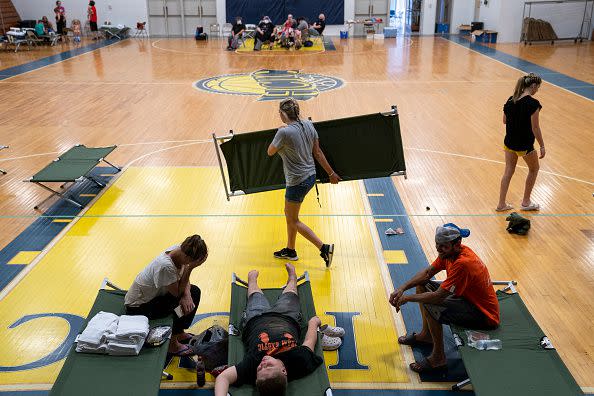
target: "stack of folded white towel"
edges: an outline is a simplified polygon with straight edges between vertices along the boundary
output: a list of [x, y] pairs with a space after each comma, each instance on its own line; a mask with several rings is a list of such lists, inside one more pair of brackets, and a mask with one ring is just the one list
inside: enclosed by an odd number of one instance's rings
[[123, 315], [120, 317], [114, 314], [101, 311], [92, 318], [83, 332], [77, 338], [76, 352], [94, 353], [116, 355], [120, 356], [127, 355], [138, 355], [148, 334], [149, 330], [148, 317], [140, 315], [131, 316]]
[[122, 315], [120, 318], [115, 335], [108, 335], [107, 338], [108, 342], [107, 349], [108, 354], [113, 355], [138, 355], [149, 332], [149, 325], [147, 316], [137, 315], [132, 316], [126, 315]]

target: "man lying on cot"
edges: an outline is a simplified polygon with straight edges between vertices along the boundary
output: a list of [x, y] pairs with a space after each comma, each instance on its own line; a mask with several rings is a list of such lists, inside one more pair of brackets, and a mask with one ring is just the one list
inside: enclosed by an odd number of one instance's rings
[[[398, 312], [402, 305], [408, 302], [419, 302], [423, 321], [422, 331], [397, 338], [400, 344], [412, 346], [422, 344], [428, 344], [433, 346], [431, 355], [421, 362], [410, 364], [411, 370], [420, 373], [442, 370], [447, 368], [444, 346], [442, 324], [454, 324], [458, 326], [473, 329], [494, 329], [500, 324], [499, 305], [487, 267], [469, 247], [461, 244], [462, 237], [467, 237], [471, 232], [467, 229], [461, 229], [450, 223], [436, 228], [435, 242], [439, 256], [428, 268], [423, 269], [391, 294], [389, 300]], [[445, 268], [448, 277], [441, 285], [430, 279]], [[404, 294], [405, 291], [416, 286], [416, 294]]]
[[[137, 275], [125, 297], [126, 314], [131, 315], [144, 315], [151, 319], [163, 318], [173, 314], [172, 338], [169, 347], [169, 353], [181, 356], [192, 354], [193, 350], [188, 345], [184, 345], [192, 336], [183, 330], [190, 328], [200, 301], [201, 292], [198, 287], [190, 283], [190, 275], [193, 270], [204, 263], [208, 256], [208, 249], [203, 239], [198, 234], [187, 237], [180, 245], [175, 245], [167, 249], [158, 256]], [[182, 312], [181, 317], [174, 312], [179, 305]]]
[[239, 363], [226, 369], [215, 380], [215, 396], [226, 396], [230, 385], [255, 384], [261, 395], [284, 395], [289, 381], [303, 377], [311, 373], [323, 362], [322, 358], [314, 353], [317, 340], [317, 330], [321, 323], [317, 316], [311, 318], [308, 323], [308, 329], [302, 345], [297, 344], [300, 337], [300, 327], [301, 315], [295, 268], [291, 263], [285, 263], [288, 279], [283, 292], [272, 307], [257, 284], [259, 272], [253, 269], [248, 275], [248, 299], [240, 325], [243, 330], [243, 340], [247, 347], [245, 358]]

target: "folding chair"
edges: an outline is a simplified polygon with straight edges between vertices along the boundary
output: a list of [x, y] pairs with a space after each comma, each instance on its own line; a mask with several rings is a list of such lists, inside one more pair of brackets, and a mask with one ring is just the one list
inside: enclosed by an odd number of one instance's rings
[[[10, 147], [8, 146], [2, 145], [1, 147], [0, 145], [0, 150], [5, 149]], [[5, 174], [6, 174], [8, 173], [4, 170], [0, 168], [0, 173]]]
[[145, 37], [149, 38], [148, 33], [146, 30], [146, 22], [137, 22], [136, 31], [133, 37], [137, 38], [138, 37]]
[[26, 38], [28, 41], [36, 46], [44, 43], [44, 40], [43, 40], [36, 36], [36, 34], [31, 30], [27, 30], [26, 33]]
[[217, 23], [213, 24], [210, 24], [209, 28], [209, 32], [211, 36], [214, 34], [215, 34], [218, 36], [220, 36], [221, 32], [221, 28], [219, 24]]

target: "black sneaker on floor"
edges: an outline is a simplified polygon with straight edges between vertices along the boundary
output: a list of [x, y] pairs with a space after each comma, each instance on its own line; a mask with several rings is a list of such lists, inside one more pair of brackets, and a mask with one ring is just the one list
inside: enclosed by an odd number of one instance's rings
[[280, 259], [286, 259], [291, 261], [295, 261], [299, 259], [297, 255], [296, 250], [285, 248], [281, 249], [281, 250], [274, 252], [274, 257]]
[[320, 256], [324, 259], [326, 266], [327, 267], [331, 267], [330, 266], [332, 262], [334, 250], [334, 244], [323, 244], [322, 248], [320, 250]]

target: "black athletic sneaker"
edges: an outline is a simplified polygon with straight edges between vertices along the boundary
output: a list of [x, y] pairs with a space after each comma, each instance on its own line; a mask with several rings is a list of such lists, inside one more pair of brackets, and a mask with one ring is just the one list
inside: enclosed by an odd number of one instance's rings
[[330, 266], [332, 262], [334, 250], [334, 244], [323, 244], [322, 248], [320, 250], [320, 256], [324, 259], [326, 266], [327, 267], [331, 267]]
[[296, 250], [285, 248], [281, 249], [281, 250], [274, 252], [274, 257], [280, 259], [287, 259], [291, 261], [295, 261], [299, 259], [297, 255]]

